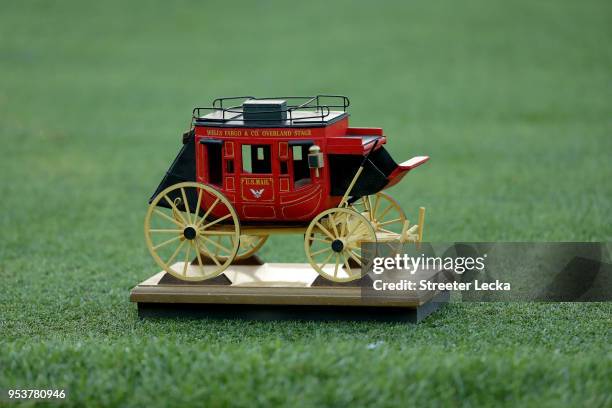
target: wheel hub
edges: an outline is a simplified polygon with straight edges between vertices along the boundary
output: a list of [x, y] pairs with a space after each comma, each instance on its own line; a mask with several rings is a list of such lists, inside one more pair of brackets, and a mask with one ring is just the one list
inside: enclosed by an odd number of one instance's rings
[[185, 238], [189, 240], [193, 240], [195, 239], [197, 235], [197, 231], [194, 227], [190, 226], [188, 226], [183, 230], [183, 234]]
[[332, 242], [331, 247], [333, 251], [338, 253], [342, 252], [344, 248], [344, 244], [342, 240], [338, 239], [336, 239]]

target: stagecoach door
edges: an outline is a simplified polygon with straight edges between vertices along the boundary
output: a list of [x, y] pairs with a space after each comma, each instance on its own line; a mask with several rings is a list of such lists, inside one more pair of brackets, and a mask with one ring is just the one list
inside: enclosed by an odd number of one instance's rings
[[242, 144], [239, 151], [241, 156], [241, 164], [239, 186], [242, 215], [243, 219], [276, 219], [277, 215], [275, 211], [275, 191], [272, 167], [272, 144], [256, 143], [258, 144]]
[[288, 142], [284, 141], [278, 142], [279, 164], [278, 190], [281, 195], [290, 191], [290, 187], [289, 160], [289, 149]]
[[311, 170], [308, 165], [308, 148], [313, 145], [313, 141], [309, 140], [294, 140], [296, 141], [282, 142], [278, 142], [279, 165], [278, 190], [282, 196], [287, 193], [310, 190], [307, 188], [313, 185], [313, 181], [311, 174]]
[[293, 190], [297, 191], [303, 188], [311, 187], [313, 184], [312, 172], [308, 164], [308, 158], [309, 148], [315, 143], [311, 140], [295, 140], [289, 142], [289, 171], [291, 175], [292, 187]]
[[278, 181], [279, 201], [278, 208], [281, 214], [282, 219], [292, 221], [299, 221], [310, 220], [319, 208], [322, 198], [322, 191], [321, 178], [314, 177], [314, 171], [308, 166], [308, 155], [309, 149], [315, 142], [311, 140], [290, 140], [278, 143], [279, 173]]

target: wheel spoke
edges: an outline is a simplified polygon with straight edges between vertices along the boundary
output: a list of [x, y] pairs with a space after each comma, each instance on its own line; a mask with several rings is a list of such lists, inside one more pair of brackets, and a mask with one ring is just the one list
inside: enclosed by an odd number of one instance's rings
[[336, 239], [339, 237], [338, 231], [335, 220], [331, 213], [328, 216], [328, 218], [332, 226], [333, 231]]
[[[245, 245], [247, 249], [251, 249], [255, 247], [258, 242], [258, 241], [250, 239], [245, 239]], [[242, 240], [240, 240], [240, 245], [242, 245]]]
[[346, 214], [344, 217], [344, 221], [342, 222], [341, 220], [340, 237], [345, 237], [346, 232], [348, 224], [348, 217]]
[[221, 236], [217, 236], [212, 239], [216, 238], [216, 241], [218, 245], [215, 250], [214, 253], [215, 256], [218, 255], [220, 247], [221, 241]]
[[352, 229], [347, 232], [346, 237], [350, 239], [350, 238], [359, 228], [363, 223], [364, 222], [360, 219], [359, 219]]
[[[267, 235], [252, 235], [244, 234], [240, 235], [238, 243], [238, 251], [236, 255], [235, 259], [245, 259], [251, 256], [257, 252], [263, 245], [267, 239]], [[236, 243], [234, 237], [231, 237], [231, 244], [233, 247]]]
[[186, 241], [182, 241], [178, 246], [170, 258], [166, 263], [166, 265], [171, 266], [171, 264], [172, 262], [179, 253]]
[[195, 240], [194, 242], [193, 240], [194, 250], [195, 250], [198, 262], [202, 275], [206, 274], [205, 273], [204, 266], [202, 260], [201, 254], [197, 243], [197, 240]]
[[352, 273], [352, 270], [350, 266], [347, 258], [345, 254], [343, 253], [342, 252], [342, 256], [345, 269], [348, 275], [350, 276], [354, 275]]
[[[363, 196], [353, 204], [360, 214], [362, 212], [367, 211], [367, 204], [366, 200], [367, 196]], [[361, 211], [362, 209], [360, 208], [362, 205], [363, 209], [363, 211]]]
[[215, 264], [219, 267], [223, 266], [222, 265], [219, 261], [217, 257], [214, 254], [210, 253], [209, 254], [209, 258], [212, 259]]
[[158, 209], [154, 209], [154, 212], [164, 218], [172, 222], [178, 226], [180, 227], [184, 227], [184, 224], [182, 224], [174, 218], [171, 217], [164, 213]]
[[230, 213], [222, 217], [215, 220], [210, 223], [203, 226], [202, 229], [210, 228], [211, 226], [223, 221], [228, 218], [232, 217], [232, 214]]
[[188, 245], [185, 257], [185, 259], [183, 267], [183, 273], [182, 271], [183, 276], [186, 276], [187, 269], [189, 264], [189, 256], [191, 248], [191, 245]]
[[333, 241], [335, 238], [331, 233], [331, 232], [324, 227], [321, 223], [317, 221], [316, 224], [317, 227], [326, 235]]
[[217, 236], [224, 235], [233, 236], [237, 233], [234, 231], [235, 232], [230, 231], [210, 230], [201, 230], [198, 232], [202, 235], [208, 235]]
[[167, 195], [164, 195], [164, 199], [168, 202], [171, 207], [182, 221], [184, 225], [189, 223], [185, 221], [185, 219], [181, 213], [176, 206], [173, 201], [169, 199]]
[[365, 196], [364, 199], [364, 204], [368, 213], [370, 220], [374, 220], [374, 216], [372, 212], [372, 206], [370, 196]]
[[389, 204], [382, 212], [377, 218], [377, 220], [382, 221], [387, 213], [393, 208], [393, 204]]
[[321, 269], [326, 265], [335, 253], [336, 252], [333, 252], [328, 255], [328, 256], [319, 267]]
[[378, 193], [375, 197], [375, 201], [374, 206], [371, 212], [372, 218], [371, 216], [371, 220], [376, 220], [376, 215], [380, 200], [380, 196]]
[[205, 236], [202, 236], [203, 239], [207, 242], [208, 242], [217, 248], [223, 250], [229, 254], [233, 253], [232, 252], [232, 251], [223, 246], [209, 238]]
[[359, 266], [362, 266], [362, 264], [361, 260], [357, 257], [355, 253], [353, 253], [349, 248], [348, 252], [350, 256], [353, 260], [359, 264]]
[[312, 236], [308, 238], [312, 241], [317, 241], [325, 243], [331, 244], [332, 241], [327, 239], [317, 237], [313, 236]]
[[186, 211], [186, 216], [189, 222], [190, 224], [191, 222], [191, 212], [189, 206], [184, 189], [184, 188], [181, 187], [180, 189]]
[[337, 274], [340, 262], [340, 257], [338, 253], [336, 253], [336, 257], [334, 272], [334, 277], [337, 277]]
[[391, 220], [383, 222], [383, 223], [378, 224], [380, 227], [395, 223], [403, 221], [402, 220], [401, 218], [397, 218], [392, 220]]
[[184, 230], [180, 229], [151, 229], [148, 231], [152, 232], [157, 233], [180, 233]]
[[206, 256], [212, 260], [218, 267], [221, 267], [222, 265], [211, 251], [207, 247], [205, 242], [201, 242], [204, 248]]
[[196, 238], [198, 239], [201, 246], [200, 245], [200, 249], [204, 251], [205, 255], [211, 252], [210, 251], [210, 250], [206, 244], [203, 240], [203, 237], [199, 236]]
[[179, 235], [178, 235], [174, 237], [157, 245], [152, 248], [155, 250], [156, 250], [179, 239], [182, 237]]
[[215, 263], [218, 267], [221, 267], [222, 265], [219, 261], [217, 257], [215, 255], [211, 254], [210, 253], [210, 257]]
[[311, 253], [311, 257], [313, 257], [332, 250], [332, 249], [328, 247], [323, 249], [322, 249]]
[[[248, 236], [241, 236], [239, 239], [239, 248], [245, 251], [242, 252], [247, 252], [255, 247], [258, 242], [257, 239], [259, 237], [253, 238], [252, 238]], [[232, 243], [234, 243], [234, 239], [232, 237]]]
[[213, 203], [207, 210], [200, 220], [198, 222], [196, 225], [197, 228], [199, 228], [201, 224], [205, 221], [207, 217], [221, 200], [218, 196], [215, 201]]
[[360, 252], [356, 255], [360, 256], [361, 250], [360, 246], [358, 245], [350, 244], [350, 243], [346, 246], [350, 249], [355, 251], [359, 251]]
[[194, 210], [194, 224], [198, 219], [198, 214], [199, 214], [203, 190], [201, 189], [199, 189], [197, 202], [196, 207]]

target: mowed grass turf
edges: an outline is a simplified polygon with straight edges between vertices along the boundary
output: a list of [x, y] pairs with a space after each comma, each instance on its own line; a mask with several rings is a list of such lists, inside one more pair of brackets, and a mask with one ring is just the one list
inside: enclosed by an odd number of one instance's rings
[[[236, 320], [140, 320], [128, 299], [129, 289], [158, 270], [145, 248], [142, 227], [148, 199], [179, 148], [181, 133], [188, 127], [191, 109], [221, 95], [344, 93], [352, 97], [352, 125], [384, 127], [392, 155], [399, 161], [424, 153], [433, 158], [391, 191], [413, 219], [420, 204], [428, 207], [425, 238], [435, 241], [611, 241], [612, 154], [612, 8], [607, 1], [471, 1], [461, 2], [212, 2], [3, 2], [0, 6], [0, 283], [0, 402], [9, 388], [66, 389], [69, 405], [180, 406], [358, 405], [375, 403], [387, 406], [428, 405], [610, 406], [612, 385], [611, 304], [451, 304], [419, 325], [367, 323], [251, 322]], [[300, 236], [272, 238], [260, 252], [266, 260], [304, 262]]]

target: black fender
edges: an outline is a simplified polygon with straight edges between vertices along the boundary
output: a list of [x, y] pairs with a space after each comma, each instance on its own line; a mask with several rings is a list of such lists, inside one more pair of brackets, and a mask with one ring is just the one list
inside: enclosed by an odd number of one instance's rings
[[[195, 132], [192, 128], [192, 130], [183, 134], [183, 145], [153, 194], [149, 200], [149, 205], [159, 193], [165, 189], [175, 184], [183, 182], [196, 182], [196, 177], [195, 138]], [[171, 208], [163, 199], [157, 204], [167, 208]], [[193, 197], [187, 197], [188, 201], [191, 203]], [[173, 199], [176, 197], [169, 197]], [[183, 209], [182, 206], [178, 208]]]

